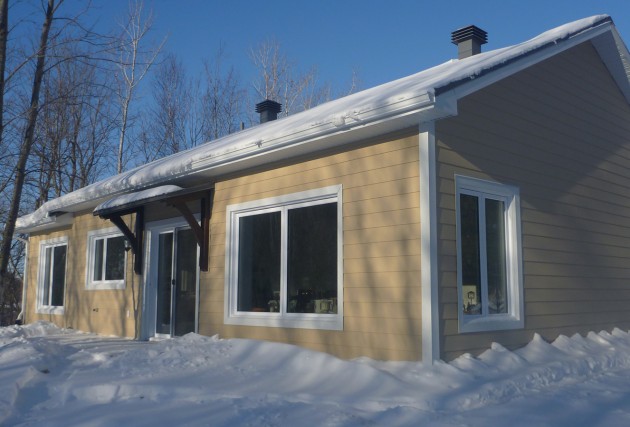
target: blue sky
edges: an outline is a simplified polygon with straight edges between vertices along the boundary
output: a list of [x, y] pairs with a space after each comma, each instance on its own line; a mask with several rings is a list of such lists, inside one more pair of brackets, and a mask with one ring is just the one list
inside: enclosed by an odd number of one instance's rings
[[[482, 48], [489, 50], [524, 41], [546, 30], [583, 17], [604, 13], [612, 16], [624, 40], [630, 43], [630, 0], [468, 0], [391, 0], [387, 1], [357, 0], [274, 0], [270, 1], [220, 0], [145, 0], [145, 6], [154, 10], [154, 37], [168, 36], [166, 50], [176, 52], [193, 75], [200, 71], [204, 59], [212, 58], [222, 43], [227, 54], [226, 63], [233, 66], [244, 84], [250, 84], [255, 76], [248, 51], [262, 40], [273, 38], [279, 42], [285, 54], [303, 69], [317, 65], [320, 81], [330, 82], [337, 91], [349, 86], [353, 69], [358, 72], [362, 89], [411, 74], [456, 57], [456, 47], [450, 43], [450, 31], [473, 23], [488, 32], [489, 43]], [[92, 13], [105, 25], [110, 25], [124, 15], [129, 0], [92, 0], [96, 9]], [[70, 5], [77, 0], [66, 0]]]
[[[353, 69], [357, 69], [364, 88], [369, 87], [411, 74], [456, 57], [456, 47], [450, 43], [450, 31], [473, 23], [488, 32], [489, 43], [482, 48], [489, 50], [520, 42], [558, 25], [592, 15], [604, 13], [611, 15], [626, 43], [630, 43], [630, 0], [468, 0], [391, 0], [387, 1], [355, 0], [284, 0], [262, 1], [226, 0], [145, 0], [154, 11], [156, 33], [169, 33], [167, 49], [177, 52], [191, 69], [200, 66], [203, 57], [212, 57], [221, 42], [225, 45], [228, 58], [245, 81], [253, 79], [248, 50], [262, 39], [275, 38], [289, 57], [302, 67], [317, 65], [321, 80], [329, 81], [338, 89], [349, 83]], [[106, 3], [126, 7], [127, 0], [115, 0]]]

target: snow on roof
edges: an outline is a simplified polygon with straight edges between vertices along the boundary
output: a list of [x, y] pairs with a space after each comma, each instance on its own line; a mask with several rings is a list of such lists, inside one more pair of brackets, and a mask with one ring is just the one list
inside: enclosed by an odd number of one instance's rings
[[460, 60], [453, 60], [415, 74], [320, 105], [304, 112], [256, 126], [141, 166], [90, 185], [47, 202], [34, 212], [17, 219], [17, 231], [27, 232], [45, 221], [51, 212], [60, 211], [73, 212], [94, 207], [108, 198], [174, 182], [178, 179], [224, 164], [232, 163], [259, 156], [275, 147], [285, 147], [350, 130], [354, 127], [387, 119], [397, 115], [428, 108], [434, 105], [435, 95], [439, 90], [461, 84], [535, 51], [557, 44], [598, 27], [612, 28], [612, 21], [608, 15], [597, 15], [557, 27], [523, 43], [482, 53]]
[[152, 188], [145, 190], [129, 193], [114, 197], [99, 205], [95, 209], [95, 211], [103, 211], [121, 207], [132, 203], [146, 200], [169, 194], [183, 190], [182, 187], [175, 185], [166, 185]]

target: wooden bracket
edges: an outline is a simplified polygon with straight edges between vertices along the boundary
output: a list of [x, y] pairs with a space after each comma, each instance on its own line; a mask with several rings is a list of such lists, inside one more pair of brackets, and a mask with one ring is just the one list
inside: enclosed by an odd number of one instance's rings
[[191, 200], [190, 197], [182, 197], [165, 200], [167, 204], [172, 206], [178, 210], [191, 228], [194, 234], [200, 249], [199, 263], [200, 271], [208, 272], [209, 262], [210, 219], [212, 211], [214, 192], [212, 187], [208, 192], [199, 198], [200, 202], [200, 212], [201, 220], [199, 224], [193, 214], [186, 204], [186, 202]]
[[[140, 276], [142, 273], [142, 258], [144, 234], [144, 207], [140, 207], [131, 212], [117, 213], [108, 215], [103, 217], [104, 219], [108, 219], [117, 226], [118, 229], [123, 233], [129, 244], [134, 255], [134, 272]], [[122, 214], [135, 213], [135, 223], [134, 232], [132, 232], [122, 218]]]

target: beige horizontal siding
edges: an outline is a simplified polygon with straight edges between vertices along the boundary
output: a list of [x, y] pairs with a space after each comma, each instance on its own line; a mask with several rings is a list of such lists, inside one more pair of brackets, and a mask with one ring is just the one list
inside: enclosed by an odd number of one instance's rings
[[[349, 149], [295, 162], [217, 182], [213, 209], [210, 270], [202, 278], [199, 331], [203, 334], [273, 340], [296, 344], [346, 357], [366, 356], [383, 359], [418, 360], [421, 354], [420, 239], [418, 140], [416, 129], [365, 142]], [[330, 331], [224, 325], [224, 253], [227, 206], [332, 185], [343, 185], [343, 223], [344, 331]]]
[[[438, 123], [438, 183], [441, 317], [443, 322], [442, 352], [445, 358], [450, 359], [464, 352], [478, 353], [495, 341], [512, 348], [526, 344], [537, 331], [550, 341], [560, 334], [585, 333], [592, 329], [630, 328], [630, 109], [591, 45], [586, 43], [467, 97], [459, 103], [459, 116]], [[457, 319], [455, 200], [454, 177], [456, 173], [518, 186], [521, 197], [525, 322], [524, 330], [465, 334], [459, 333]]]
[[[86, 263], [88, 232], [113, 227], [113, 223], [96, 218], [90, 211], [76, 214], [72, 226], [50, 233], [40, 233], [32, 234], [29, 239], [29, 281], [27, 291], [27, 300], [26, 321], [47, 320], [55, 323], [63, 327], [104, 334], [131, 337], [137, 336], [136, 326], [140, 313], [141, 278], [133, 273], [133, 255], [127, 252], [126, 269], [127, 284], [124, 290], [86, 290]], [[64, 311], [63, 315], [40, 314], [36, 312], [39, 262], [39, 246], [41, 241], [57, 237], [67, 237], [68, 241]], [[133, 218], [126, 217], [127, 224], [133, 224]]]

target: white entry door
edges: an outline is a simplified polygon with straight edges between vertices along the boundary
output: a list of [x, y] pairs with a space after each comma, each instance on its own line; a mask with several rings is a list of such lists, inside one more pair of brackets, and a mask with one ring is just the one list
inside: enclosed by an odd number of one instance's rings
[[198, 245], [193, 232], [188, 226], [178, 225], [148, 227], [150, 246], [148, 258], [149, 266], [147, 280], [145, 284], [145, 311], [144, 321], [146, 338], [154, 336], [178, 336], [197, 331], [198, 283], [199, 270], [198, 265]]

